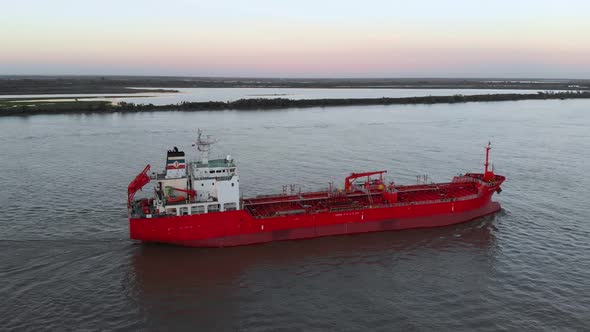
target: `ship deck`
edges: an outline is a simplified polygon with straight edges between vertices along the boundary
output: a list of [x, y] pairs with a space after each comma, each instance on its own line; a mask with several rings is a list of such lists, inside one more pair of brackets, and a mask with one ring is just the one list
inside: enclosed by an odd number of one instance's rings
[[[369, 192], [357, 191], [346, 193], [335, 191], [325, 191], [294, 194], [285, 194], [265, 196], [244, 199], [244, 209], [255, 218], [264, 218], [305, 213], [315, 213], [383, 207], [392, 205], [386, 198], [384, 190], [375, 190]], [[476, 195], [478, 191], [475, 182], [445, 183], [402, 186], [396, 186], [394, 191], [397, 192], [397, 204], [407, 204], [437, 201], [446, 201]]]

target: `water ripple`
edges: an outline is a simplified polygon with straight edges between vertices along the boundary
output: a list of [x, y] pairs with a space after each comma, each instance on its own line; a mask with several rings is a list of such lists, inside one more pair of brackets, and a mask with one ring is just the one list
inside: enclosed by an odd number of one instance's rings
[[[352, 107], [254, 112], [159, 113], [93, 116], [43, 116], [0, 120], [0, 182], [4, 185], [0, 195], [0, 281], [0, 318], [0, 330], [298, 330], [379, 331], [402, 330], [588, 330], [590, 301], [590, 227], [586, 213], [590, 191], [590, 153], [588, 101], [532, 101], [457, 105]], [[215, 154], [231, 153], [239, 162], [242, 188], [248, 196], [281, 190], [281, 185], [297, 182], [310, 189], [325, 187], [330, 180], [340, 181], [351, 171], [388, 168], [395, 182], [413, 183], [416, 174], [428, 173], [435, 181], [446, 181], [457, 172], [481, 169], [482, 145], [493, 137], [495, 167], [509, 178], [499, 199], [505, 208], [495, 216], [448, 228], [356, 235], [224, 249], [191, 249], [157, 245], [142, 245], [128, 240], [125, 204], [125, 186], [146, 163], [164, 163], [163, 151], [174, 145], [189, 149], [197, 127], [203, 127], [221, 138]]]

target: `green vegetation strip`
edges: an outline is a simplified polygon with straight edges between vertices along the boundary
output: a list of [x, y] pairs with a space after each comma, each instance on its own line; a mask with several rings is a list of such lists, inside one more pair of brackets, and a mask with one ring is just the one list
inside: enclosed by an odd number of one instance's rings
[[0, 115], [62, 114], [89, 113], [109, 113], [118, 112], [122, 113], [164, 111], [204, 111], [227, 110], [261, 110], [297, 108], [343, 106], [394, 105], [404, 105], [479, 102], [531, 100], [566, 99], [577, 99], [590, 98], [590, 92], [577, 92], [539, 92], [535, 94], [493, 94], [471, 95], [435, 96], [395, 98], [364, 98], [342, 99], [309, 99], [295, 100], [282, 98], [266, 99], [261, 98], [253, 99], [242, 99], [231, 102], [185, 102], [174, 105], [169, 105], [135, 104], [122, 102], [116, 105], [106, 101], [83, 101], [41, 102], [25, 105], [8, 102], [0, 102]]

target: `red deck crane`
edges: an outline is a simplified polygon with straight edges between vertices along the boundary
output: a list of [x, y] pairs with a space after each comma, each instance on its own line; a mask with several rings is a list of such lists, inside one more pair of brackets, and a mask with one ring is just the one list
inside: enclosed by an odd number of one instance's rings
[[147, 173], [150, 169], [151, 166], [148, 164], [141, 173], [139, 173], [136, 177], [128, 186], [128, 206], [130, 206], [137, 191], [138, 191], [144, 186], [148, 183], [150, 182], [150, 178], [147, 174]]
[[353, 173], [345, 179], [345, 190], [346, 192], [350, 192], [352, 188], [352, 180], [363, 177], [367, 176], [367, 182], [369, 182], [370, 178], [370, 176], [379, 174], [381, 183], [383, 182], [383, 174], [388, 172], [384, 170], [385, 171], [378, 171], [359, 173]]

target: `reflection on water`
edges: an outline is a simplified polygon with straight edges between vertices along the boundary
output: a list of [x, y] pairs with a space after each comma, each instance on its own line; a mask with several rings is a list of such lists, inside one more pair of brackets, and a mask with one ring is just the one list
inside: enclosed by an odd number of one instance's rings
[[[402, 292], [399, 288], [416, 287], [428, 287], [428, 281], [420, 286], [420, 276], [413, 273], [433, 269], [442, 273], [457, 274], [456, 266], [470, 261], [477, 276], [469, 276], [469, 272], [462, 271], [461, 283], [482, 277], [493, 269], [495, 248], [494, 226], [498, 217], [490, 216], [468, 223], [447, 228], [376, 233], [323, 238], [303, 241], [287, 241], [253, 246], [216, 249], [190, 249], [164, 245], [140, 245], [133, 254], [131, 271], [140, 305], [144, 311], [152, 328], [167, 326], [174, 328], [197, 326], [207, 330], [234, 329], [238, 321], [248, 321], [239, 303], [258, 303], [268, 296], [273, 298], [273, 305], [266, 308], [263, 316], [283, 315], [283, 322], [295, 328], [298, 314], [288, 318], [278, 308], [285, 307], [314, 288], [322, 288], [327, 278], [331, 282], [324, 287], [354, 287], [371, 288], [382, 282], [390, 295]], [[408, 270], [407, 260], [420, 258], [421, 264]], [[439, 286], [446, 288], [454, 287], [459, 280], [448, 280]], [[278, 285], [286, 287], [296, 294], [289, 295], [280, 290], [272, 290]], [[363, 283], [353, 285], [348, 282], [352, 279], [365, 279]], [[391, 271], [388, 275], [372, 275], [380, 270]], [[329, 306], [331, 303], [314, 303], [318, 307]], [[272, 324], [266, 327], [277, 328], [281, 326]]]

